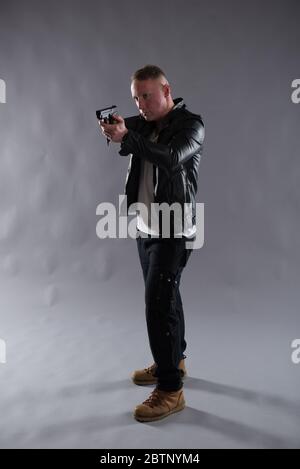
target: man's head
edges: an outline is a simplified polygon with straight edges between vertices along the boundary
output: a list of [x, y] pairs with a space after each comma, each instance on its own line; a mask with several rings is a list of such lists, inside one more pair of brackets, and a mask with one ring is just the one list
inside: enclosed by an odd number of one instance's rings
[[131, 78], [131, 93], [142, 116], [148, 121], [158, 121], [164, 117], [171, 110], [174, 105], [173, 98], [172, 100], [170, 86], [164, 72], [158, 67], [154, 65], [146, 65], [134, 73]]

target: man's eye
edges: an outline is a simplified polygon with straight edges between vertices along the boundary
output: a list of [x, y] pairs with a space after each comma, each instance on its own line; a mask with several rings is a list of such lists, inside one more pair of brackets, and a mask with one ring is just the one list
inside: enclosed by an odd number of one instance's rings
[[[150, 97], [150, 93], [146, 93], [142, 95], [143, 99], [148, 99]], [[137, 101], [138, 101], [139, 98], [138, 97], [134, 97], [134, 100]]]

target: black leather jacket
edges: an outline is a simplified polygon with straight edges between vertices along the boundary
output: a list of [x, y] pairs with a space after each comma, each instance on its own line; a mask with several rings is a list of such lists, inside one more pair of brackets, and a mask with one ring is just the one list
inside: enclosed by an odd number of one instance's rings
[[161, 129], [156, 143], [150, 141], [149, 137], [156, 126], [156, 122], [147, 122], [141, 115], [125, 118], [125, 122], [128, 132], [122, 140], [119, 154], [123, 156], [131, 155], [125, 183], [125, 193], [127, 197], [127, 213], [131, 204], [137, 202], [140, 171], [140, 160], [144, 158], [154, 165], [153, 177], [154, 187], [154, 202], [159, 203], [166, 202], [170, 205], [174, 202], [179, 202], [183, 208], [183, 203], [192, 203], [192, 217], [193, 225], [196, 224], [196, 205], [195, 198], [197, 190], [198, 170], [203, 148], [204, 132], [204, 126], [201, 116], [188, 111], [182, 98], [173, 99], [175, 105], [165, 117], [161, 123]]

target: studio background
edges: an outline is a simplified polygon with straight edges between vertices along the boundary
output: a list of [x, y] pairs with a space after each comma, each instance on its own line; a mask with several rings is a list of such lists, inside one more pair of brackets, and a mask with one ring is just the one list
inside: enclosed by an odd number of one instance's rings
[[[0, 0], [0, 78], [6, 82], [6, 102], [0, 104], [0, 338], [6, 343], [6, 363], [0, 363], [0, 447], [168, 448], [299, 447], [300, 401], [300, 364], [293, 364], [291, 342], [300, 336], [299, 299], [300, 222], [299, 217], [299, 140], [300, 106], [291, 101], [291, 82], [299, 77], [300, 9], [298, 1], [176, 0], [113, 2], [68, 0], [48, 2]], [[96, 206], [103, 201], [116, 204], [123, 191], [129, 158], [118, 155], [119, 144], [106, 145], [95, 118], [95, 109], [115, 104], [123, 118], [138, 113], [130, 92], [130, 75], [146, 63], [160, 65], [170, 81], [173, 98], [182, 97], [190, 110], [203, 116], [206, 132], [203, 157], [200, 165], [197, 201], [204, 203], [205, 246], [193, 252], [184, 273], [181, 288], [185, 312], [188, 378], [185, 383], [186, 410], [158, 423], [144, 426], [132, 418], [132, 409], [149, 395], [149, 389], [135, 387], [129, 378], [133, 370], [152, 364], [146, 331], [143, 280], [134, 239], [99, 239], [96, 235]]]

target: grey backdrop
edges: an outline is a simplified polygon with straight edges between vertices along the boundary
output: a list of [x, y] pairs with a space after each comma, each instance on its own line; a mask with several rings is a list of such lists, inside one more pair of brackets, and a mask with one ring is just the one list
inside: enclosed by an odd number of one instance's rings
[[[155, 447], [274, 447], [299, 446], [300, 403], [297, 396], [300, 383], [300, 366], [291, 362], [291, 340], [300, 337], [299, 300], [300, 221], [299, 216], [299, 139], [300, 105], [291, 103], [291, 82], [299, 77], [300, 9], [298, 1], [240, 1], [236, 0], [140, 1], [65, 0], [52, 2], [0, 0], [0, 78], [6, 82], [6, 104], [0, 103], [0, 233], [1, 303], [0, 336], [6, 343], [7, 362], [0, 365], [3, 414], [1, 447]], [[130, 94], [130, 74], [148, 62], [162, 66], [170, 80], [173, 98], [182, 96], [191, 111], [202, 114], [206, 129], [204, 155], [200, 165], [198, 201], [205, 203], [205, 245], [193, 252], [181, 283], [185, 307], [188, 348], [186, 394], [187, 410], [157, 425], [161, 431], [133, 422], [131, 410], [150, 390], [133, 388], [128, 377], [133, 369], [151, 364], [144, 319], [142, 278], [134, 239], [98, 239], [96, 235], [96, 207], [101, 201], [116, 203], [124, 188], [128, 158], [118, 156], [119, 144], [112, 144], [109, 150], [96, 122], [95, 109], [115, 103], [123, 117], [138, 113]]]

